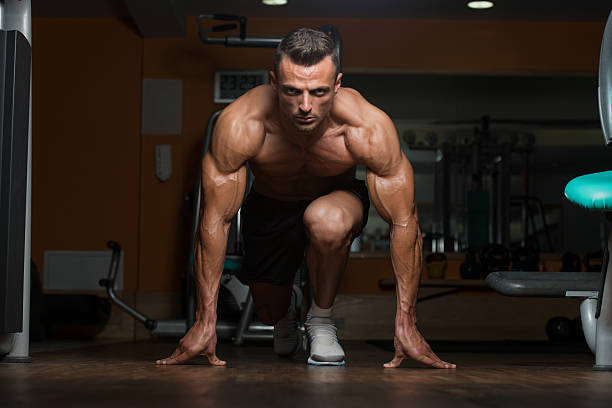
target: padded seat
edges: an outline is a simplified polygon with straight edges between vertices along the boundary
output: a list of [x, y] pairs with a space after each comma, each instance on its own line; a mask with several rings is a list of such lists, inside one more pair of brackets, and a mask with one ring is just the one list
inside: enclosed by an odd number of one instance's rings
[[598, 291], [600, 287], [601, 273], [571, 272], [531, 272], [499, 271], [490, 273], [485, 280], [488, 286], [501, 293], [507, 296], [526, 296], [549, 297], [565, 297], [567, 291]]
[[573, 179], [566, 185], [565, 192], [566, 197], [571, 201], [585, 208], [595, 210], [612, 211], [612, 171], [607, 171], [603, 172], [595, 173], [580, 176]]

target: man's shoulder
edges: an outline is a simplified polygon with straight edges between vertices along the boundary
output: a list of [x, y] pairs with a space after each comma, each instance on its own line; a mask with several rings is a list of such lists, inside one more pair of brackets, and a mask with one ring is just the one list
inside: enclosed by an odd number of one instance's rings
[[263, 143], [265, 134], [264, 123], [266, 118], [273, 106], [273, 95], [269, 86], [260, 86], [249, 91], [225, 108], [216, 123], [214, 132], [213, 155], [221, 157], [238, 153], [241, 157], [246, 158], [254, 156]]
[[261, 85], [250, 90], [241, 96], [224, 109], [223, 116], [230, 117], [235, 120], [251, 121], [254, 120], [264, 121], [273, 109], [274, 105], [274, 93], [270, 85]]
[[346, 142], [346, 146], [356, 159], [369, 167], [374, 168], [380, 167], [380, 163], [387, 163], [396, 156], [399, 150], [396, 130], [389, 116], [383, 111], [367, 101], [360, 93], [353, 89], [342, 87], [338, 94], [338, 104], [334, 119], [343, 125]]
[[362, 128], [368, 128], [379, 125], [389, 120], [388, 116], [381, 110], [372, 104], [355, 89], [342, 87], [339, 91], [334, 102], [333, 113], [337, 120], [351, 127]]

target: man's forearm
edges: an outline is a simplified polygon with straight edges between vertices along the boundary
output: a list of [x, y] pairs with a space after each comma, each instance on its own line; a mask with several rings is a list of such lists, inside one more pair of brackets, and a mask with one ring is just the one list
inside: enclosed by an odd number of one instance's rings
[[229, 225], [218, 221], [213, 223], [209, 220], [203, 220], [200, 230], [199, 238], [194, 249], [194, 270], [196, 282], [197, 298], [196, 320], [212, 324], [216, 323], [217, 309], [217, 301], [221, 274], [223, 270]]
[[422, 246], [418, 224], [415, 220], [407, 225], [392, 225], [390, 232], [390, 245], [392, 262], [397, 284], [396, 285], [397, 306], [396, 319], [396, 326], [399, 324], [416, 324], [416, 306], [421, 273]]

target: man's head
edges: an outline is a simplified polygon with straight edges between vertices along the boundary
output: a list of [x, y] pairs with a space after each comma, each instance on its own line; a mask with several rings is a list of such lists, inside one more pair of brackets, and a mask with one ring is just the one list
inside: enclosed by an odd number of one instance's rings
[[339, 68], [339, 54], [333, 39], [321, 31], [303, 28], [290, 32], [281, 42], [277, 48], [274, 63], [274, 72], [270, 72], [271, 82], [278, 95], [281, 114], [293, 124], [297, 130], [304, 132], [310, 132], [316, 129], [323, 121], [331, 109], [334, 95], [340, 87], [342, 74], [338, 72]]

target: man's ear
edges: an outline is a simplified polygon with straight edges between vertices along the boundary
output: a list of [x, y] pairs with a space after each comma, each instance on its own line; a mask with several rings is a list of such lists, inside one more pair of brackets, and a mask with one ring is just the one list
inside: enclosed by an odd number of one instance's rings
[[341, 86], [341, 79], [343, 75], [342, 73], [338, 73], [336, 80], [335, 86], [334, 87], [334, 92], [335, 90], [336, 94]]
[[269, 82], [272, 87], [276, 92], [277, 90], [277, 81], [275, 73], [273, 71], [269, 71]]

